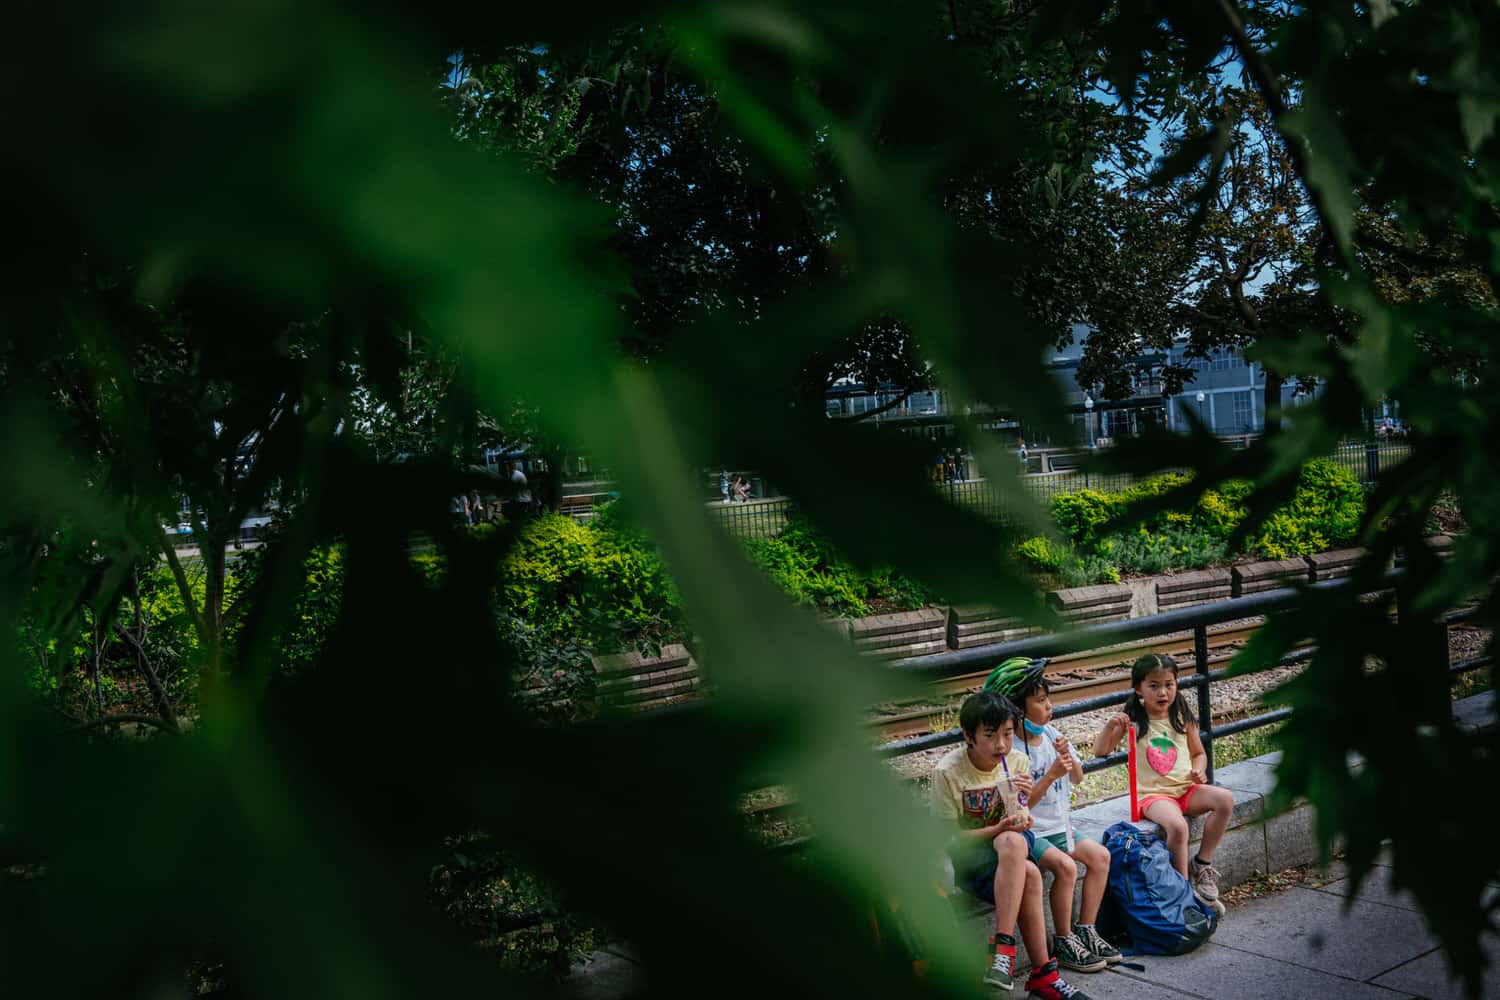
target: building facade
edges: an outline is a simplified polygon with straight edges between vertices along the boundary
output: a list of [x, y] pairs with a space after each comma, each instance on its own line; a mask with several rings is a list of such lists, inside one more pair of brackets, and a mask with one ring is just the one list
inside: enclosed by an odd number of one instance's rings
[[[1193, 416], [1217, 436], [1260, 434], [1265, 427], [1264, 369], [1237, 350], [1214, 351], [1208, 358], [1187, 358], [1187, 342], [1174, 343], [1169, 349], [1145, 352], [1132, 361], [1137, 370], [1131, 395], [1121, 400], [1103, 400], [1094, 387], [1079, 384], [1077, 373], [1088, 331], [1086, 327], [1077, 327], [1074, 343], [1054, 354], [1047, 365], [1062, 386], [1074, 433], [1073, 442], [1040, 442], [1031, 438], [1022, 425], [1002, 412], [982, 415], [984, 429], [1036, 443], [1064, 445], [1139, 435], [1157, 427], [1186, 432]], [[915, 393], [896, 406], [869, 418], [876, 422], [897, 425], [924, 436], [943, 437], [951, 430], [951, 402], [947, 393], [939, 389]], [[877, 409], [897, 398], [900, 389], [891, 385], [872, 390], [856, 383], [834, 387], [827, 396], [828, 416], [851, 416]], [[1169, 364], [1190, 368], [1192, 376], [1179, 393], [1167, 393], [1160, 371]], [[1302, 402], [1296, 382], [1287, 382], [1281, 388], [1283, 413]]]

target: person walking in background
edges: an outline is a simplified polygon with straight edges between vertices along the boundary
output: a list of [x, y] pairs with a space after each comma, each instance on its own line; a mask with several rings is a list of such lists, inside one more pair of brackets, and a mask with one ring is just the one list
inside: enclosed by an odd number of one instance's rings
[[956, 452], [957, 472], [957, 477], [960, 482], [967, 482], [969, 478], [969, 463], [971, 456], [967, 449], [962, 447]]
[[727, 469], [721, 469], [719, 481], [719, 489], [721, 497], [721, 502], [726, 503], [731, 502], [729, 476]]
[[527, 478], [522, 470], [520, 461], [513, 463], [510, 478], [513, 494], [509, 503], [505, 505], [505, 517], [509, 520], [518, 524], [530, 511], [532, 500]]

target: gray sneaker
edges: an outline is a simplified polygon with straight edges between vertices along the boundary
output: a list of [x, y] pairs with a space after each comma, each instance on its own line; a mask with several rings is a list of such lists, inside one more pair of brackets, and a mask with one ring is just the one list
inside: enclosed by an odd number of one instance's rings
[[1088, 973], [1103, 971], [1107, 966], [1106, 960], [1098, 956], [1086, 947], [1076, 934], [1065, 935], [1054, 935], [1052, 953], [1062, 967], [1074, 971]]
[[1074, 933], [1089, 951], [1103, 960], [1109, 965], [1115, 965], [1122, 961], [1123, 957], [1120, 951], [1106, 940], [1102, 936], [1093, 925], [1080, 925], [1075, 928]]
[[1218, 881], [1221, 875], [1211, 864], [1200, 864], [1195, 858], [1190, 860], [1189, 873], [1189, 880], [1195, 893], [1206, 903], [1211, 905], [1218, 901], [1219, 895]]
[[984, 984], [1006, 992], [1013, 992], [1016, 987], [1016, 981], [1014, 975], [1014, 957], [997, 951], [993, 956], [992, 963], [983, 980]]

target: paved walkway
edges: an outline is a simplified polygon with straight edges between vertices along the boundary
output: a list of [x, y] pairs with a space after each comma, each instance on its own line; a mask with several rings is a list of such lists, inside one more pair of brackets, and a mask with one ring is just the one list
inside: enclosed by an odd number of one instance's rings
[[[1448, 968], [1411, 897], [1391, 893], [1384, 865], [1373, 870], [1348, 913], [1343, 909], [1350, 887], [1340, 863], [1325, 870], [1329, 881], [1319, 887], [1293, 887], [1232, 908], [1209, 943], [1185, 957], [1137, 957], [1145, 971], [1119, 971], [1070, 979], [1095, 999], [1156, 1000], [1190, 997], [1231, 1000], [1271, 997], [1370, 1000], [1416, 997], [1444, 1000], [1463, 997], [1458, 983], [1449, 978]], [[1500, 996], [1500, 944], [1491, 938], [1487, 951], [1492, 961], [1484, 981], [1483, 996]]]
[[[1260, 1000], [1267, 997], [1331, 1000], [1392, 1000], [1411, 997], [1445, 1000], [1464, 996], [1457, 982], [1449, 978], [1447, 967], [1414, 902], [1408, 896], [1391, 893], [1384, 865], [1373, 870], [1351, 910], [1343, 911], [1349, 884], [1337, 862], [1323, 873], [1329, 881], [1317, 887], [1294, 887], [1233, 907], [1208, 943], [1186, 957], [1133, 957], [1145, 971], [1122, 970], [1090, 975], [1070, 974], [1067, 979], [1097, 1000], [1242, 1000]], [[645, 972], [625, 949], [600, 952], [570, 977], [565, 993], [576, 1000], [616, 1000], [639, 992], [646, 984]], [[1491, 963], [1484, 978], [1483, 997], [1500, 997], [1500, 943], [1491, 938], [1487, 948]], [[1026, 995], [1018, 991], [1010, 997], [1020, 1000]]]

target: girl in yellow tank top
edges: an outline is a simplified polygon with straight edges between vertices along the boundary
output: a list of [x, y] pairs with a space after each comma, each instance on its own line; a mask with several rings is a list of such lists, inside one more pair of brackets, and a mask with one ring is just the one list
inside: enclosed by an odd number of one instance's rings
[[[1188, 878], [1199, 898], [1222, 914], [1217, 882], [1219, 874], [1210, 861], [1227, 828], [1234, 807], [1232, 792], [1206, 782], [1207, 756], [1201, 740], [1198, 724], [1184, 694], [1177, 687], [1177, 665], [1170, 655], [1150, 654], [1137, 660], [1132, 668], [1132, 693], [1121, 712], [1113, 717], [1095, 739], [1094, 754], [1100, 757], [1115, 750], [1133, 722], [1137, 735], [1137, 785], [1142, 816], [1160, 825], [1177, 869]], [[1189, 853], [1187, 817], [1207, 814], [1201, 843], [1195, 856]]]

